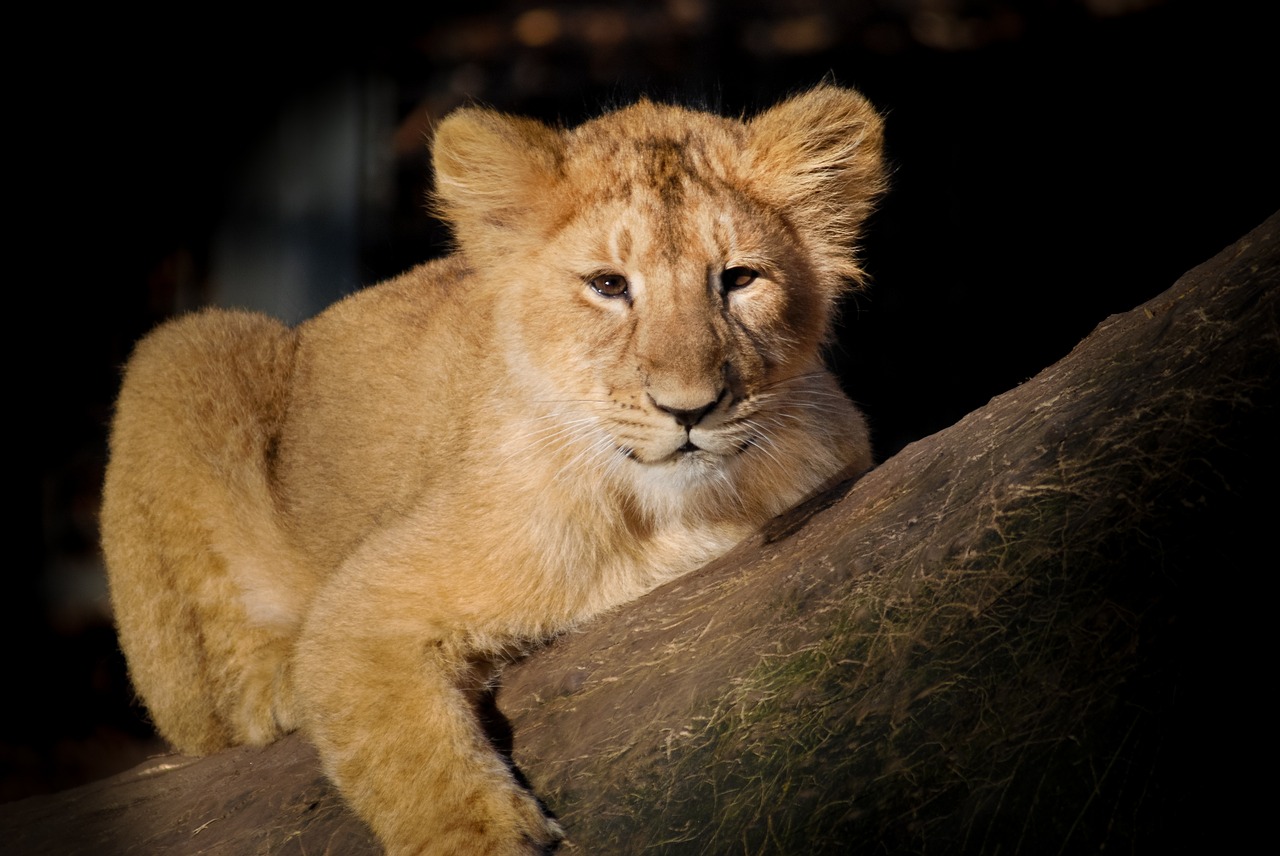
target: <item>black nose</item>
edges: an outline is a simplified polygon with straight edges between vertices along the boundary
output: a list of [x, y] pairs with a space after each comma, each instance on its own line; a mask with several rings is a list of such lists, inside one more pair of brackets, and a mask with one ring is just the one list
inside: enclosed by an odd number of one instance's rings
[[691, 428], [703, 419], [708, 412], [715, 408], [719, 401], [721, 396], [717, 396], [715, 399], [697, 408], [688, 409], [668, 407], [651, 398], [655, 406], [660, 410], [672, 416], [679, 425], [685, 428]]

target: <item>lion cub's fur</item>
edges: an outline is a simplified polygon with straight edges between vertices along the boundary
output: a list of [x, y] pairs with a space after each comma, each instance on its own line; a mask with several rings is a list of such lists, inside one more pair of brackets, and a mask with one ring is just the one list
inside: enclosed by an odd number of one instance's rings
[[128, 366], [115, 417], [102, 515], [103, 535], [121, 641], [136, 685], [161, 732], [181, 750], [200, 754], [305, 728], [341, 791], [393, 853], [535, 853], [554, 844], [561, 834], [489, 745], [469, 706], [486, 662], [626, 601], [706, 562], [841, 471], [871, 465], [865, 423], [820, 361], [837, 299], [857, 276], [853, 240], [882, 182], [880, 119], [856, 92], [824, 85], [744, 122], [644, 101], [567, 131], [477, 108], [460, 109], [441, 123], [433, 145], [439, 213], [455, 228], [457, 253], [347, 298], [294, 330], [248, 312], [209, 311], [169, 322], [141, 341]]

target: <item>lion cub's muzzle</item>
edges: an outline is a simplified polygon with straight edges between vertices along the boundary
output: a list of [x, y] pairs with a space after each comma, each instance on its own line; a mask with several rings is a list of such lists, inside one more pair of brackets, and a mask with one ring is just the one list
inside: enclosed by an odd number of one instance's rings
[[[737, 454], [741, 445], [726, 435], [726, 418], [733, 406], [734, 396], [729, 389], [722, 387], [714, 397], [693, 406], [677, 406], [669, 400], [665, 402], [651, 391], [646, 393], [646, 398], [656, 413], [662, 415], [643, 451], [629, 456], [634, 460], [651, 463], [679, 461], [695, 457], [712, 459]], [[685, 404], [690, 398], [686, 395], [678, 403]]]

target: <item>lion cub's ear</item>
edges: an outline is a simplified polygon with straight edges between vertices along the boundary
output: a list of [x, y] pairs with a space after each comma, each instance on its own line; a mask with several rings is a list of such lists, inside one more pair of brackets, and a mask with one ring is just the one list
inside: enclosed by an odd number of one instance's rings
[[435, 180], [434, 204], [437, 215], [453, 226], [456, 240], [469, 251], [508, 245], [545, 198], [554, 180], [562, 146], [560, 133], [535, 120], [510, 116], [486, 109], [467, 107], [451, 112], [437, 128], [432, 145]]
[[874, 107], [857, 91], [824, 84], [771, 108], [748, 122], [753, 180], [764, 196], [789, 214], [804, 233], [815, 237], [831, 251], [836, 274], [857, 279], [857, 267], [838, 264], [839, 255], [847, 259], [861, 226], [886, 184], [883, 156], [883, 122]]

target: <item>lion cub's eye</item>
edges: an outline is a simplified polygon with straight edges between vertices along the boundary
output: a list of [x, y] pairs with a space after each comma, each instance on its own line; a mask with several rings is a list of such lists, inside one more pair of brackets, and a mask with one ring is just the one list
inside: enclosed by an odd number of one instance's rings
[[625, 277], [615, 274], [604, 274], [595, 277], [589, 281], [590, 287], [600, 295], [611, 298], [619, 298], [628, 296], [628, 284]]
[[722, 290], [727, 292], [746, 287], [756, 280], [759, 275], [758, 271], [745, 267], [732, 267], [723, 271], [720, 276]]

